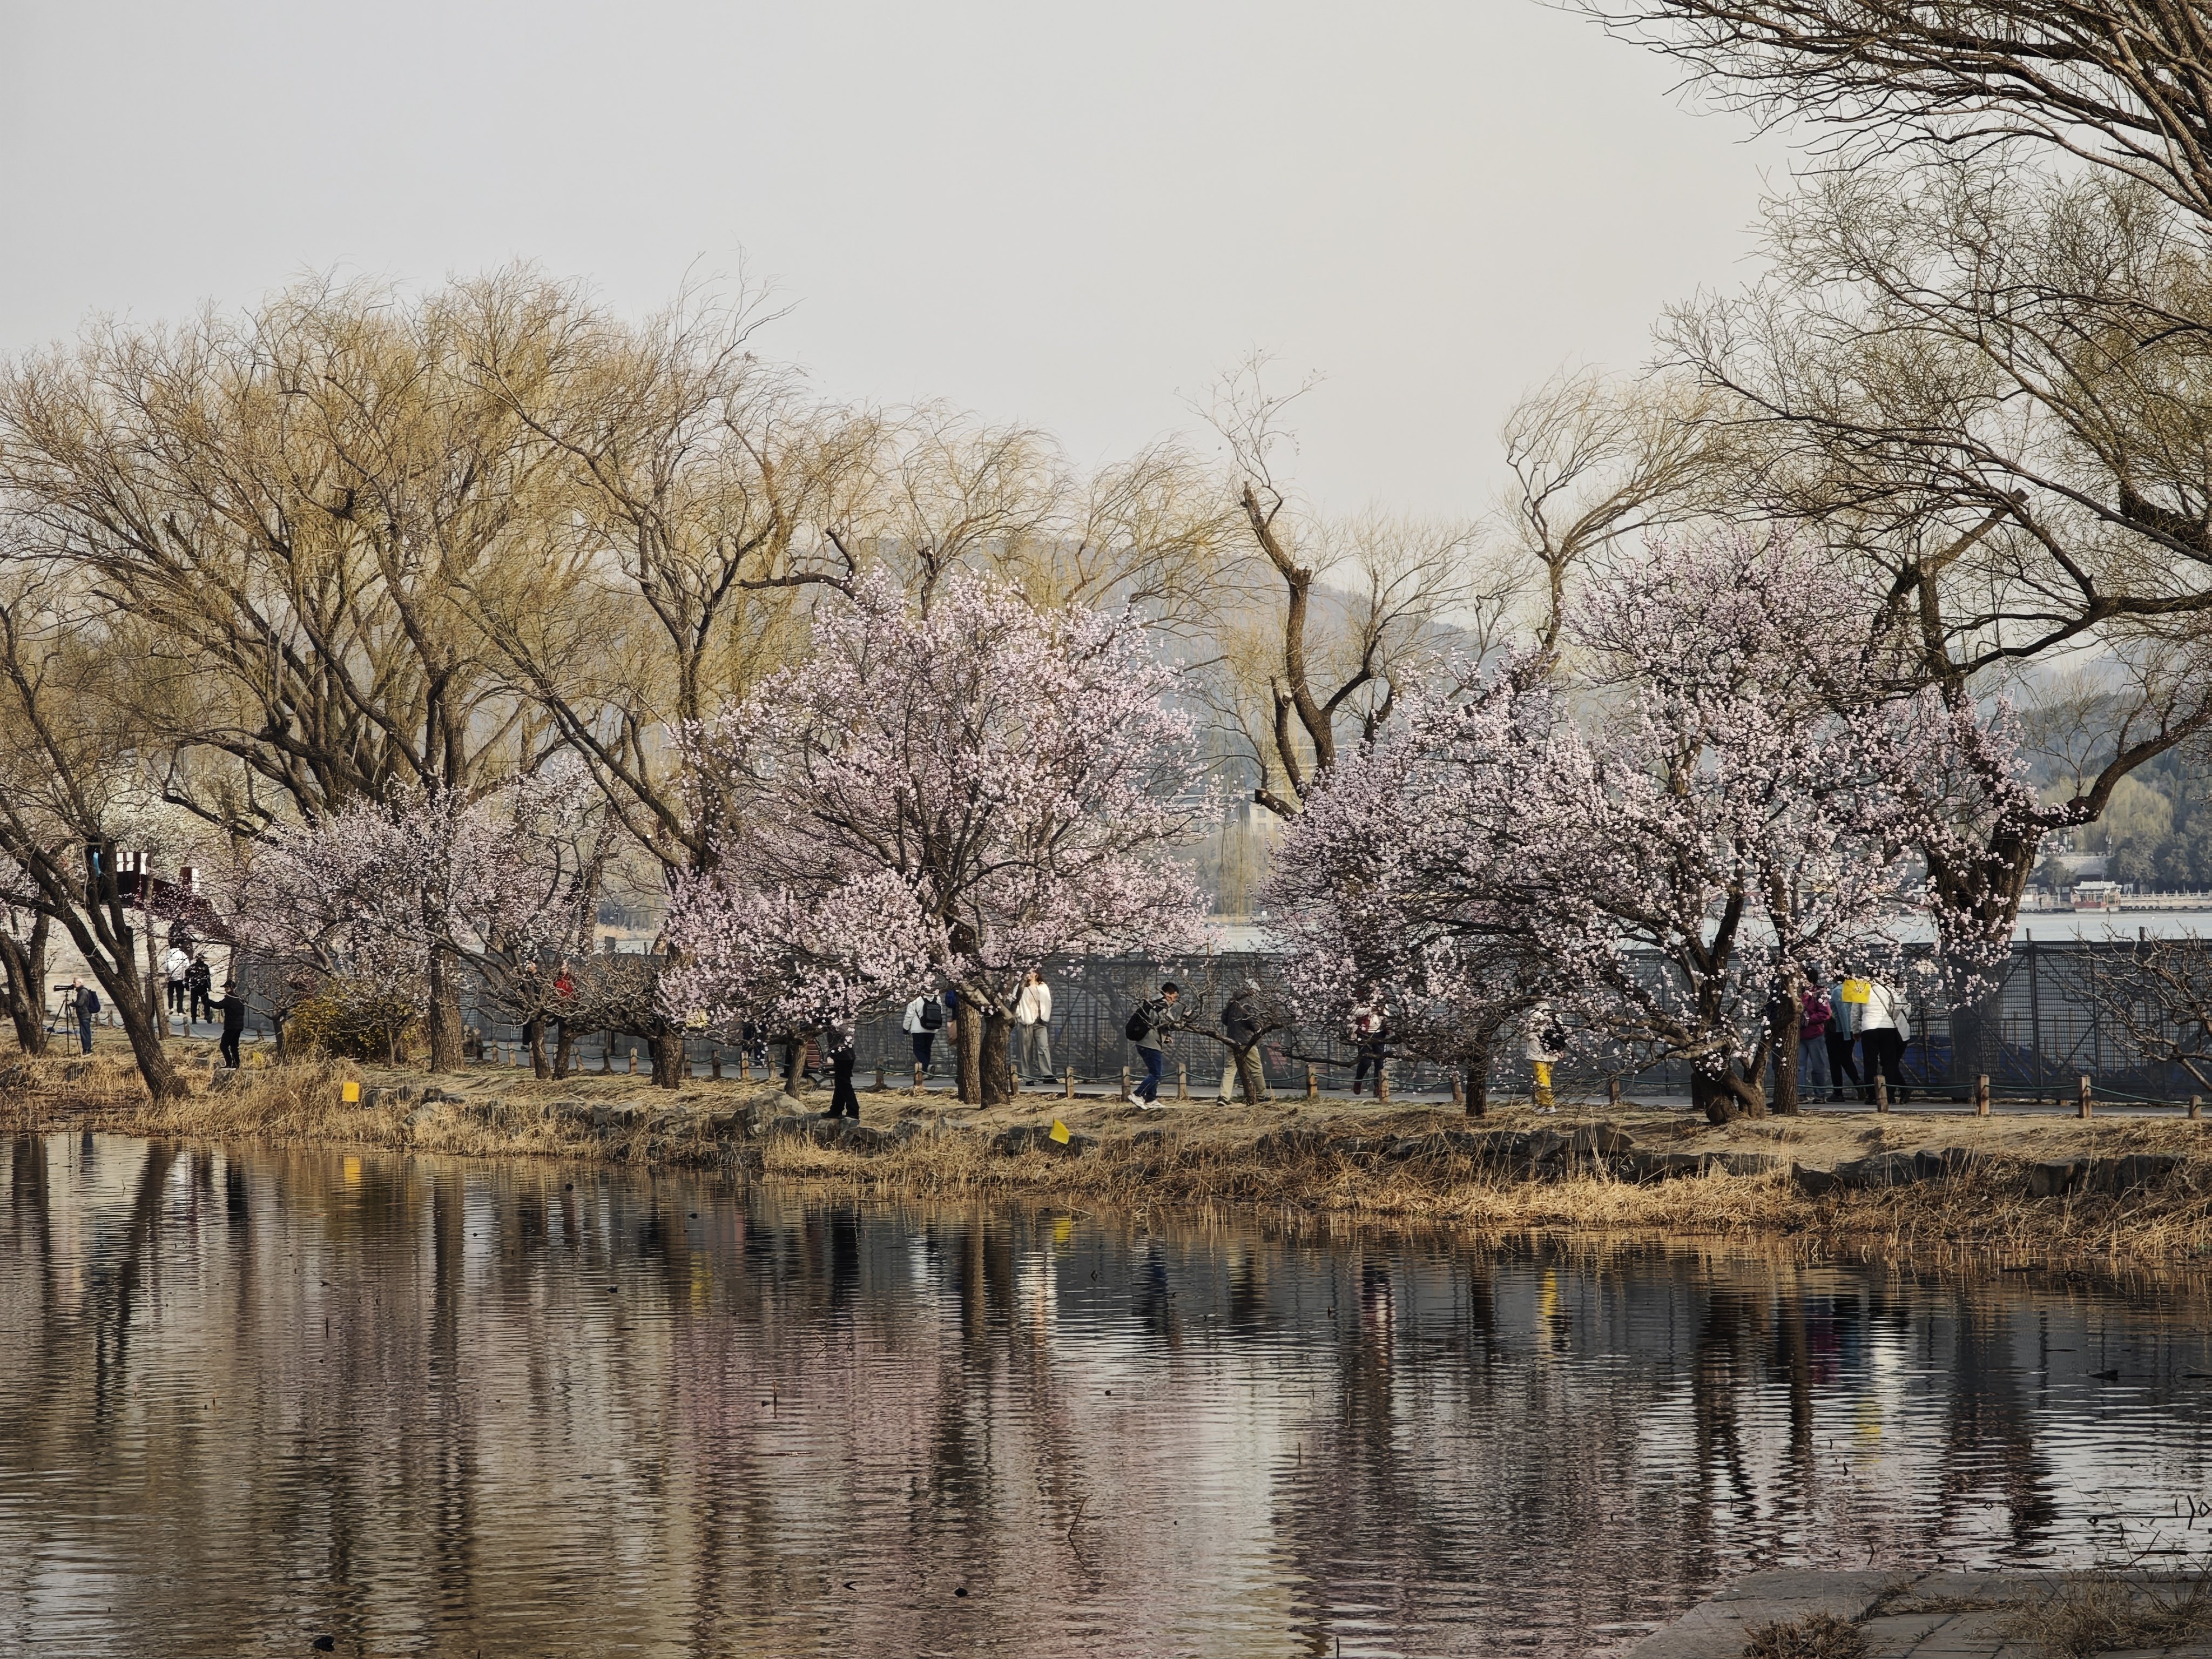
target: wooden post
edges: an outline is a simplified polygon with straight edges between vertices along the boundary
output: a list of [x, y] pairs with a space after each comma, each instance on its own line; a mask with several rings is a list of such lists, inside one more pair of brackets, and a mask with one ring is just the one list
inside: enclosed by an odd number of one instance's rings
[[1620, 1078], [1616, 1075], [1608, 1079], [1608, 1100], [1610, 1109], [1617, 1112], [1621, 1109], [1622, 1098]]
[[1462, 1083], [1457, 1069], [1454, 1067], [1450, 1073], [1450, 1095], [1453, 1106], [1463, 1109], [1465, 1103]]
[[1070, 1064], [1065, 1068], [1064, 1086], [1064, 1098], [1070, 1101], [1075, 1098], [1075, 1074], [1073, 1067]]
[[1887, 1113], [1889, 1109], [1887, 1074], [1877, 1066], [1875, 1072], [1873, 1083], [1875, 1109], [1877, 1113]]
[[1975, 1092], [1975, 1107], [1977, 1115], [1985, 1117], [1990, 1115], [1990, 1080], [1987, 1074], [1982, 1074], [1978, 1077]]
[[1389, 1060], [1385, 1058], [1378, 1060], [1376, 1070], [1376, 1097], [1378, 1103], [1388, 1104], [1390, 1100], [1389, 1076]]
[[1125, 1103], [1131, 1099], [1132, 1079], [1131, 1069], [1127, 1065], [1122, 1068], [1119, 1099]]
[[1306, 1069], [1306, 1094], [1309, 1100], [1318, 1100], [1320, 1094], [1320, 1091], [1316, 1072], [1312, 1066], [1309, 1065]]
[[2188, 1116], [2191, 1121], [2197, 1121], [2201, 1120], [2202, 1106], [2202, 1097], [2191, 1095], [2188, 1108]]
[[887, 1085], [885, 1068], [879, 1065], [875, 1069], [875, 1092], [887, 1092]]
[[637, 1050], [635, 1045], [631, 1045], [629, 1050], [628, 1060], [629, 1074], [635, 1075], [637, 1070]]
[[710, 1076], [714, 1080], [720, 1080], [723, 1078], [722, 1059], [719, 1045], [715, 1045], [710, 1048]]
[[2091, 1119], [2093, 1114], [2093, 1086], [2091, 1079], [2087, 1073], [2079, 1076], [2077, 1116], [2082, 1120]]
[[913, 1091], [918, 1094], [925, 1091], [925, 1069], [921, 1062], [915, 1061], [913, 1069]]
[[610, 1030], [605, 1034], [603, 1040], [602, 1054], [602, 1074], [611, 1073], [613, 1070], [611, 1060], [613, 1033]]
[[1176, 1099], [1180, 1102], [1186, 1102], [1190, 1098], [1188, 1088], [1187, 1064], [1183, 1062], [1177, 1062]]

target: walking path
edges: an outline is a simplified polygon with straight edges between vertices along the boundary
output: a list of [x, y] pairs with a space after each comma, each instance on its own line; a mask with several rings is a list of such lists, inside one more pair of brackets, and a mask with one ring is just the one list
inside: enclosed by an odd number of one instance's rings
[[[1783, 1570], [1754, 1574], [1705, 1601], [1633, 1648], [1631, 1659], [1739, 1659], [1753, 1649], [1754, 1634], [1768, 1626], [1796, 1626], [1801, 1638], [1813, 1636], [1805, 1623], [1823, 1614], [1851, 1625], [1864, 1644], [1864, 1659], [2043, 1659], [2051, 1652], [2212, 1657], [2212, 1587], [2201, 1578], [2162, 1578], [2147, 1575]], [[1843, 1652], [1832, 1631], [1826, 1651]]]

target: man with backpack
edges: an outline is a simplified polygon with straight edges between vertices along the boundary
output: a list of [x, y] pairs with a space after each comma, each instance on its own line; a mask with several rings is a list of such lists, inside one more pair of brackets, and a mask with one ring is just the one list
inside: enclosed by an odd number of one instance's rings
[[95, 991], [78, 978], [72, 980], [64, 1001], [68, 1011], [74, 1018], [78, 1028], [82, 1054], [90, 1054], [93, 1048], [93, 1024], [102, 1006]]
[[187, 1022], [187, 1030], [191, 1023], [204, 1018], [211, 1021], [216, 1016], [215, 1002], [211, 995], [212, 985], [211, 970], [204, 955], [196, 951], [185, 975], [190, 1003]]
[[1139, 1004], [1128, 1018], [1124, 1034], [1134, 1045], [1146, 1069], [1146, 1077], [1133, 1091], [1133, 1097], [1141, 1109], [1158, 1109], [1158, 1094], [1164, 1067], [1164, 1034], [1173, 1026], [1173, 1010], [1179, 999], [1179, 988], [1174, 981], [1163, 982], [1159, 995]]
[[926, 1074], [931, 1064], [935, 1038], [944, 1024], [944, 1006], [934, 995], [917, 995], [906, 1006], [902, 1023], [902, 1030], [910, 1036], [915, 1063], [921, 1073]]
[[1259, 1003], [1261, 987], [1256, 980], [1247, 978], [1224, 1005], [1221, 1015], [1223, 1033], [1229, 1045], [1217, 1098], [1218, 1103], [1227, 1104], [1231, 1101], [1232, 1079], [1241, 1079], [1246, 1103], [1257, 1104], [1264, 1098], [1273, 1100], [1258, 1054], [1258, 1042], [1263, 1029]]

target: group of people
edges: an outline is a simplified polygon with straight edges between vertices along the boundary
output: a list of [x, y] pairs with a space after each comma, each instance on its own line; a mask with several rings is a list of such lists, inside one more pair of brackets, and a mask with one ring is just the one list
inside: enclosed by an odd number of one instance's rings
[[1877, 1074], [1893, 1098], [1903, 1099], [1902, 1058], [1911, 1032], [1905, 1000], [1893, 987], [1872, 976], [1839, 975], [1828, 981], [1817, 970], [1809, 975], [1800, 992], [1800, 1019], [1796, 1077], [1800, 1097], [1814, 1097], [1824, 1090], [1831, 1100], [1843, 1100], [1846, 1076], [1864, 1099], [1872, 1100]]
[[[163, 959], [167, 998], [165, 1014], [185, 1013], [189, 1024], [203, 1019], [221, 1022], [218, 1046], [223, 1064], [229, 1069], [239, 1069], [246, 1007], [234, 980], [226, 980], [222, 998], [212, 997], [212, 972], [203, 954], [181, 939], [172, 943]], [[62, 1015], [75, 1026], [82, 1054], [93, 1050], [93, 1028], [104, 1006], [96, 990], [78, 976], [59, 989]]]

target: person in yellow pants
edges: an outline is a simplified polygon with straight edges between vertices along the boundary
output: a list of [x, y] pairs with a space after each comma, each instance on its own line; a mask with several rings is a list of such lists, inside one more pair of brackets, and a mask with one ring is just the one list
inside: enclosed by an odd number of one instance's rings
[[1563, 1055], [1566, 1035], [1545, 1000], [1538, 1002], [1529, 1013], [1523, 1052], [1531, 1066], [1533, 1103], [1539, 1111], [1554, 1110], [1552, 1068]]

